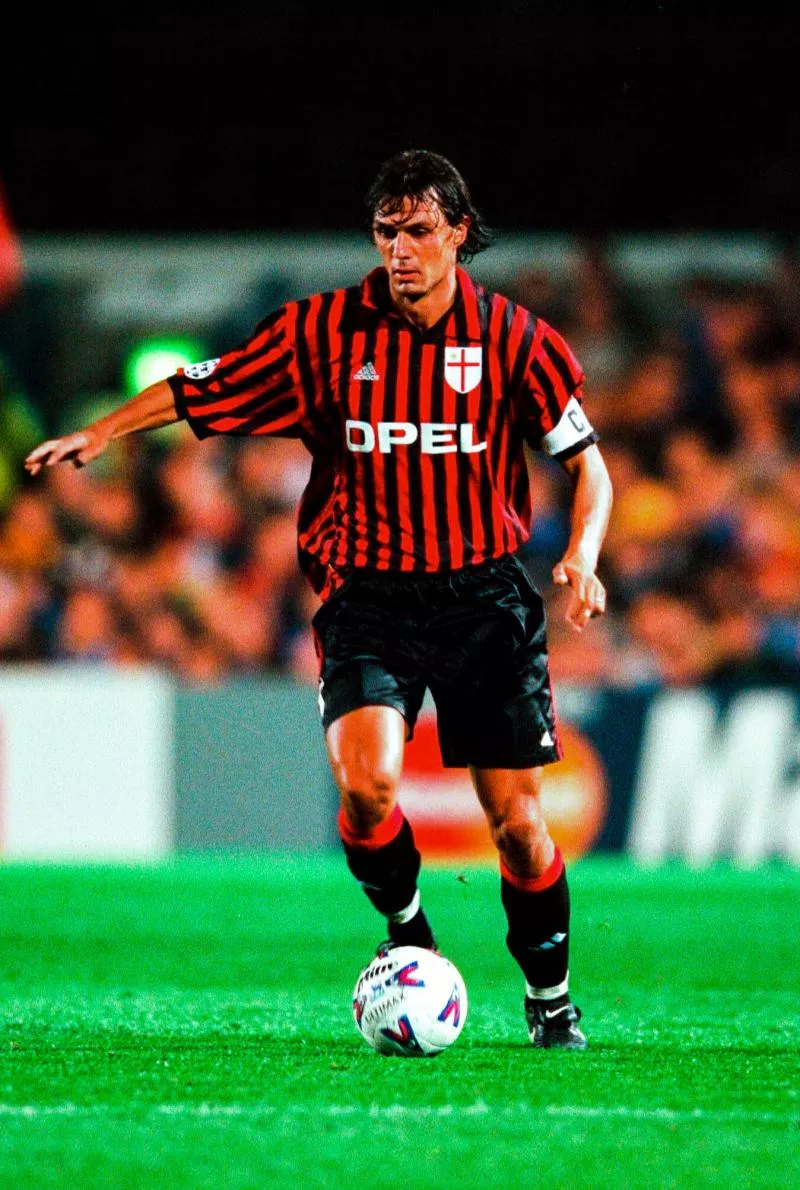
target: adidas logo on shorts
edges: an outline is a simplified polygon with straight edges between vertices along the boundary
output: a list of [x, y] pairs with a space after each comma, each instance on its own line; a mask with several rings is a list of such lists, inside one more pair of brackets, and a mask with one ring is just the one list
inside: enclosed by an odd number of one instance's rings
[[371, 361], [364, 364], [363, 366], [353, 373], [352, 379], [359, 381], [380, 381], [380, 376]]

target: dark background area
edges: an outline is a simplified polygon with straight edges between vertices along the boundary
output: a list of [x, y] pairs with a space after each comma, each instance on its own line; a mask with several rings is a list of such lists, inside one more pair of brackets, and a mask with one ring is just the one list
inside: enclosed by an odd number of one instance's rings
[[18, 124], [0, 133], [0, 168], [14, 216], [22, 230], [209, 231], [352, 227], [360, 221], [362, 196], [382, 159], [414, 144], [445, 152], [462, 169], [487, 217], [496, 226], [596, 231], [695, 228], [765, 229], [795, 233], [800, 209], [800, 150], [797, 115], [798, 16], [790, 6], [752, 6], [737, 14], [724, 5], [659, 3], [543, 4], [502, 0], [470, 11], [462, 5], [326, 5], [296, 1], [191, 16], [142, 8], [47, 17], [18, 38], [4, 71]]

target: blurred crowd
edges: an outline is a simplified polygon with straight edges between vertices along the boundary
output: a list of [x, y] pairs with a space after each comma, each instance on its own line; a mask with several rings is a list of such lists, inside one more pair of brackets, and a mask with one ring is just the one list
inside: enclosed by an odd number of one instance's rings
[[[536, 522], [523, 558], [546, 597], [554, 682], [631, 687], [738, 681], [796, 684], [800, 676], [800, 267], [791, 249], [783, 250], [773, 278], [746, 284], [699, 276], [669, 294], [640, 289], [615, 274], [602, 244], [587, 243], [569, 276], [557, 281], [541, 271], [522, 272], [501, 288], [562, 331], [588, 373], [585, 401], [615, 486], [615, 506], [600, 571], [609, 591], [609, 613], [577, 636], [563, 621], [567, 593], [553, 587], [549, 575], [567, 542], [570, 488], [562, 468], [538, 453], [529, 455]], [[0, 659], [6, 662], [71, 661], [158, 665], [186, 682], [217, 682], [234, 676], [282, 672], [313, 683], [318, 673], [309, 624], [318, 602], [297, 570], [294, 513], [308, 473], [308, 457], [296, 441], [213, 439], [198, 443], [184, 425], [122, 440], [89, 469], [55, 468], [33, 482], [24, 477], [21, 460], [46, 429], [6, 381], [0, 404], [0, 501]]]

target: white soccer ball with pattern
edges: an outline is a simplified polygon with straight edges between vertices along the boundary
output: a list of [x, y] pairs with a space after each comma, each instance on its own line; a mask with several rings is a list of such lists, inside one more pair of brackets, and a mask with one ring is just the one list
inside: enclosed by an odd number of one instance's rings
[[411, 1057], [435, 1056], [453, 1044], [463, 1030], [468, 1006], [466, 987], [459, 971], [451, 961], [434, 951], [412, 946], [396, 946], [380, 952], [360, 974], [353, 993], [353, 1013], [356, 1025], [367, 1043], [381, 1054]]

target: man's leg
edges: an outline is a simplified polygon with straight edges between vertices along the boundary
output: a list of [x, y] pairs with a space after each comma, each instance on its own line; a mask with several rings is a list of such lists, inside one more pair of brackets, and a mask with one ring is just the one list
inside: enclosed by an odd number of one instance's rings
[[395, 708], [388, 706], [367, 706], [352, 711], [335, 720], [325, 735], [331, 767], [341, 798], [338, 826], [349, 868], [376, 909], [387, 918], [389, 938], [394, 943], [434, 948], [435, 943], [429, 923], [421, 908], [417, 882], [420, 860], [410, 825], [397, 804], [397, 791], [401, 775], [407, 723]]
[[492, 769], [470, 768], [477, 795], [487, 816], [500, 859], [502, 900], [508, 922], [507, 946], [521, 968], [526, 982], [526, 1012], [532, 1042], [539, 1047], [582, 1048], [586, 1042], [576, 1024], [580, 1014], [568, 996], [568, 956], [570, 906], [566, 872], [561, 854], [550, 837], [540, 806], [541, 769]]

